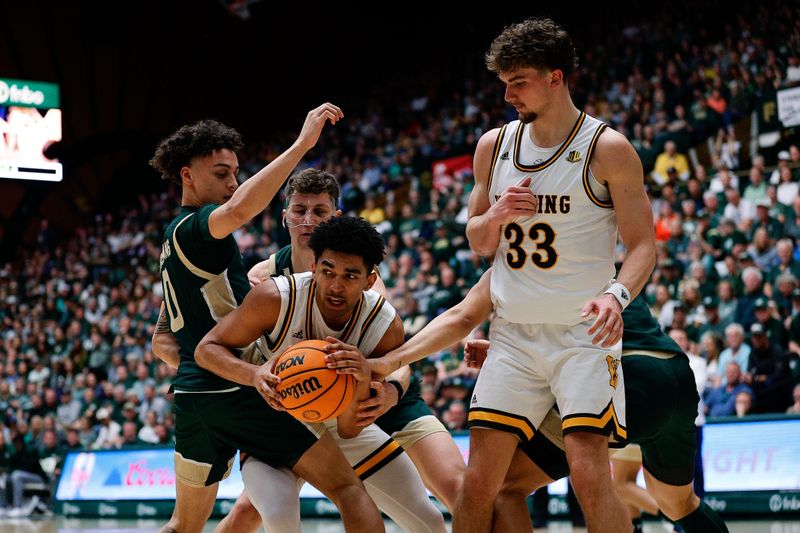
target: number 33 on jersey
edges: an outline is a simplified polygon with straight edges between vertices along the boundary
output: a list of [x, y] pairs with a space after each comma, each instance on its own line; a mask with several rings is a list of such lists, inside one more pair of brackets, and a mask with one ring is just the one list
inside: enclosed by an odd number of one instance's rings
[[514, 323], [551, 323], [573, 325], [581, 322], [580, 309], [586, 301], [599, 295], [608, 287], [614, 275], [614, 254], [618, 230], [609, 191], [591, 173], [590, 162], [597, 139], [606, 125], [582, 112], [568, 136], [560, 146], [542, 149], [532, 143], [529, 125], [516, 120], [503, 127], [495, 144], [488, 184], [489, 201], [494, 204], [505, 189], [518, 183], [527, 176], [531, 177], [531, 190], [539, 202], [538, 214], [530, 217], [520, 217], [503, 227], [493, 269], [491, 287], [498, 316]]

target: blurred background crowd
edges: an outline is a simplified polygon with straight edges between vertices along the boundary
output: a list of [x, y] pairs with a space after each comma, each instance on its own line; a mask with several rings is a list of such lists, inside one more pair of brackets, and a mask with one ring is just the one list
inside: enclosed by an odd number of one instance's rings
[[[800, 151], [797, 138], [783, 137], [771, 146], [761, 146], [759, 135], [778, 129], [774, 104], [777, 90], [800, 85], [800, 18], [790, 5], [779, 13], [754, 5], [746, 13], [723, 18], [713, 40], [705, 26], [665, 19], [597, 30], [579, 37], [580, 66], [568, 81], [577, 106], [627, 135], [641, 158], [654, 213], [658, 264], [643, 294], [662, 328], [704, 363], [705, 410], [708, 416], [747, 416], [754, 413], [800, 413]], [[150, 341], [162, 297], [158, 264], [162, 231], [177, 212], [180, 192], [145, 193], [115, 211], [95, 213], [93, 222], [65, 236], [43, 220], [34, 246], [0, 268], [0, 467], [18, 468], [52, 479], [66, 450], [172, 444], [174, 426], [169, 385], [174, 372], [152, 355]], [[472, 186], [471, 157], [478, 139], [487, 131], [517, 117], [503, 102], [503, 85], [488, 74], [478, 74], [449, 87], [428, 79], [410, 80], [400, 89], [347, 112], [346, 120], [326, 132], [305, 165], [325, 169], [341, 179], [341, 210], [369, 219], [385, 238], [387, 255], [380, 272], [409, 337], [462, 298], [490, 265], [470, 251], [465, 236], [467, 198]], [[468, 398], [477, 374], [463, 363], [463, 343], [458, 343], [415, 366], [425, 400], [452, 431], [465, 429]], [[289, 242], [280, 220], [283, 197], [235, 235], [247, 262], [253, 265]], [[251, 142], [240, 158], [244, 179], [285, 149], [292, 137], [280, 134]], [[53, 457], [48, 473], [35, 458]]]

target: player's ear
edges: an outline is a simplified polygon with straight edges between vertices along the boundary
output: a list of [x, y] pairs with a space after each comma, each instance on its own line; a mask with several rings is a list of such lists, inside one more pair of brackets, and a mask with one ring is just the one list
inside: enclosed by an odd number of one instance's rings
[[192, 184], [193, 179], [191, 175], [191, 172], [188, 166], [185, 166], [180, 169], [179, 173], [181, 180], [182, 185]]
[[370, 290], [375, 283], [377, 279], [377, 273], [375, 269], [373, 267], [373, 269], [367, 277], [367, 285], [365, 289], [366, 290]]
[[550, 72], [550, 88], [554, 88], [563, 83], [564, 79], [563, 71], [559, 69], [556, 69]]
[[334, 216], [338, 217], [342, 215], [342, 211], [340, 209], [336, 209], [334, 213]]
[[286, 216], [287, 212], [285, 208], [283, 209], [282, 210], [282, 216], [281, 214], [282, 220], [282, 225], [285, 229], [286, 227]]

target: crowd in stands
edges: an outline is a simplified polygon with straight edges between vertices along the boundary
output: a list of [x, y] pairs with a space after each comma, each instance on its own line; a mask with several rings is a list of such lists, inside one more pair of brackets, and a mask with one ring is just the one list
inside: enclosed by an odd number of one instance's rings
[[[750, 130], [736, 127], [779, 88], [800, 84], [800, 27], [797, 13], [787, 6], [780, 14], [752, 5], [749, 15], [726, 21], [713, 39], [705, 26], [651, 23], [621, 27], [579, 47], [581, 65], [569, 81], [577, 105], [627, 134], [642, 159], [655, 219], [659, 263], [644, 294], [664, 331], [686, 333], [689, 351], [702, 356], [706, 365], [706, 411], [712, 417], [752, 413], [800, 412], [800, 242], [800, 149], [789, 141], [763, 156], [750, 153]], [[169, 388], [174, 371], [155, 358], [149, 347], [161, 300], [159, 265], [161, 233], [180, 205], [178, 190], [141, 196], [137, 202], [113, 213], [97, 213], [92, 223], [67, 236], [57, 235], [44, 220], [33, 248], [0, 270], [0, 469], [28, 471], [51, 480], [61, 465], [55, 460], [47, 473], [32, 466], [30, 456], [57, 457], [70, 449], [172, 444], [174, 425]], [[327, 129], [307, 165], [327, 170], [341, 179], [341, 208], [370, 220], [385, 238], [387, 255], [380, 273], [410, 337], [459, 300], [490, 266], [470, 251], [464, 234], [472, 175], [468, 172], [437, 173], [433, 170], [437, 161], [471, 154], [482, 133], [517, 117], [504, 105], [502, 83], [486, 75], [467, 80], [453, 91], [434, 85], [363, 112], [354, 109], [338, 127]], [[422, 395], [451, 430], [465, 429], [468, 396], [477, 374], [463, 363], [462, 342], [414, 366], [422, 382]], [[289, 241], [280, 219], [283, 197], [235, 236], [249, 265], [267, 257]], [[252, 144], [241, 157], [243, 174], [251, 174], [278, 154], [286, 139]], [[690, 161], [690, 148], [710, 144], [706, 160]]]

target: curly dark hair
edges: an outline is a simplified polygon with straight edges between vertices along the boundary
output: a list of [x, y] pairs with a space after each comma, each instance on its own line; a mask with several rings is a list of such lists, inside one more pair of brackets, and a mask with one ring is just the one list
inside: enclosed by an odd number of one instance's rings
[[203, 120], [192, 124], [183, 126], [171, 135], [161, 141], [157, 147], [153, 158], [149, 161], [149, 165], [160, 173], [163, 179], [169, 180], [179, 185], [181, 184], [180, 170], [185, 166], [189, 165], [193, 158], [208, 156], [215, 150], [224, 149], [235, 151], [241, 150], [244, 146], [240, 134], [234, 129], [214, 120]]
[[575, 48], [569, 34], [552, 20], [547, 18], [532, 18], [506, 27], [503, 31], [492, 43], [485, 57], [487, 68], [493, 73], [511, 72], [520, 68], [538, 68], [561, 69], [565, 79], [578, 64]]
[[297, 193], [304, 194], [316, 194], [325, 193], [329, 194], [333, 201], [335, 207], [338, 205], [338, 201], [340, 194], [340, 188], [337, 179], [331, 174], [325, 171], [309, 168], [294, 174], [288, 180], [285, 189], [285, 193], [287, 200], [293, 195]]
[[367, 268], [367, 273], [371, 273], [375, 266], [380, 264], [383, 260], [385, 252], [383, 239], [373, 226], [363, 218], [350, 216], [333, 217], [317, 226], [311, 236], [309, 245], [313, 252], [317, 261], [325, 250], [330, 250], [346, 254], [361, 256]]

